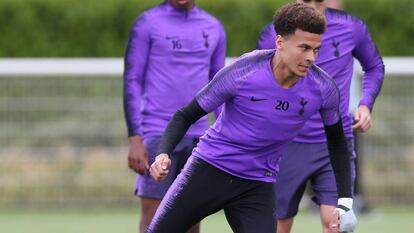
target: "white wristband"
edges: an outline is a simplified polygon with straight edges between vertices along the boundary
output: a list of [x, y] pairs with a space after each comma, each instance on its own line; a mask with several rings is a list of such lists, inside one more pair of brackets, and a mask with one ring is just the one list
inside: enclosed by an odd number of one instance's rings
[[351, 198], [339, 198], [338, 201], [338, 206], [342, 205], [343, 206], [347, 208], [352, 209], [353, 201], [353, 199]]

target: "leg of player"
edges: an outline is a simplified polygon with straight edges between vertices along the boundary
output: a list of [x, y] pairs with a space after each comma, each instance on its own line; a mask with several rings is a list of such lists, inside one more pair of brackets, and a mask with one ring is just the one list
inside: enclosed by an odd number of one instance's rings
[[285, 219], [281, 219], [277, 221], [277, 233], [290, 233], [291, 229], [293, 224], [294, 218], [289, 218]]
[[332, 231], [329, 225], [330, 221], [332, 217], [332, 214], [335, 210], [336, 206], [326, 205], [322, 204], [321, 206], [320, 204], [320, 215], [322, 227], [323, 229], [323, 233], [329, 233]]
[[224, 210], [226, 218], [233, 232], [241, 233], [276, 232], [276, 222], [274, 221], [275, 211], [275, 192], [273, 183], [268, 183], [256, 181], [251, 181], [238, 178], [234, 178], [231, 185], [233, 186], [234, 190], [239, 190], [237, 194], [226, 203]]
[[145, 230], [150, 223], [161, 201], [161, 200], [147, 198], [141, 197], [141, 217], [139, 229], [140, 229], [140, 233], [144, 233], [146, 231]]
[[[136, 188], [136, 195], [140, 197], [141, 205], [141, 218], [139, 226], [139, 232], [144, 233], [146, 228], [147, 228], [155, 214], [157, 209], [160, 204], [162, 199], [167, 191], [169, 186], [172, 184], [175, 178], [180, 172], [191, 153], [193, 148], [196, 144], [197, 139], [185, 138], [177, 145], [176, 149], [172, 154], [173, 162], [170, 167], [169, 176], [162, 182], [156, 182], [148, 173], [147, 175], [138, 177]], [[157, 149], [158, 149], [160, 138], [150, 138], [145, 141], [148, 152], [150, 162], [154, 161]], [[199, 233], [199, 224], [196, 224], [187, 231], [187, 233]]]
[[[195, 224], [205, 217], [218, 211], [223, 203], [220, 199], [228, 190], [223, 190], [228, 183], [228, 178], [222, 172], [203, 161], [195, 157], [190, 157], [182, 172], [177, 177], [167, 192], [146, 231], [148, 233], [181, 233], [189, 230]], [[209, 189], [205, 187], [210, 187]]]
[[294, 222], [294, 218], [298, 212], [300, 202], [304, 194], [306, 187], [306, 185], [311, 176], [318, 167], [313, 164], [313, 156], [309, 156], [319, 153], [323, 150], [322, 146], [312, 146], [311, 144], [297, 143], [294, 142], [289, 144], [284, 156], [281, 160], [279, 165], [280, 169], [275, 187], [276, 192], [277, 228], [277, 233], [290, 233]]
[[163, 199], [151, 223], [147, 229], [146, 233], [181, 233], [185, 231], [205, 217], [218, 211], [223, 208], [228, 221], [234, 232], [241, 233], [272, 232], [276, 231], [276, 222], [274, 221], [275, 207], [275, 197], [274, 184], [272, 183], [243, 179], [229, 174], [218, 169], [204, 161], [196, 157], [191, 157], [188, 161], [183, 170], [174, 182]]

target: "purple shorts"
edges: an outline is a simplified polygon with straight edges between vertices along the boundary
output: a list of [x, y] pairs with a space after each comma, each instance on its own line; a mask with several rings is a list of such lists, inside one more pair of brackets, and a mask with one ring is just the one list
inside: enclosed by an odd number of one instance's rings
[[[292, 218], [297, 214], [300, 201], [304, 193], [308, 180], [310, 182], [313, 192], [312, 200], [318, 205], [331, 205], [336, 206], [338, 197], [335, 178], [330, 161], [326, 143], [304, 143], [292, 142], [288, 147], [279, 164], [280, 170], [277, 177], [276, 188], [276, 215], [277, 219], [281, 219]], [[348, 140], [348, 150], [350, 154], [351, 166], [352, 183], [354, 183], [355, 177], [355, 167], [354, 160], [355, 156], [353, 140]]]
[[[136, 180], [135, 193], [136, 196], [148, 198], [161, 200], [164, 196], [170, 186], [181, 171], [192, 152], [198, 141], [198, 138], [183, 138], [170, 156], [172, 161], [168, 176], [162, 181], [156, 181], [149, 175], [141, 175], [137, 174]], [[152, 137], [144, 139], [144, 144], [148, 152], [148, 161], [150, 165], [155, 161], [156, 154], [162, 137]]]

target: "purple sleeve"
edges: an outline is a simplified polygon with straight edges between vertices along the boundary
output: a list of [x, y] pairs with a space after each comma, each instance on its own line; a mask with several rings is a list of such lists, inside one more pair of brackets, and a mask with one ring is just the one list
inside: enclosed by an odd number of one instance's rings
[[361, 20], [356, 20], [354, 25], [355, 29], [356, 46], [353, 52], [353, 56], [358, 59], [363, 69], [364, 73], [362, 84], [362, 96], [359, 105], [366, 105], [372, 110], [375, 100], [379, 93], [381, 89], [384, 78], [384, 64], [380, 55], [373, 41], [365, 24]]
[[273, 29], [273, 24], [269, 24], [265, 26], [260, 34], [259, 38], [256, 45], [257, 49], [275, 49], [276, 47], [276, 41], [275, 43], [276, 37], [276, 33], [274, 27]]
[[[209, 80], [211, 81], [219, 70], [224, 67], [225, 63], [226, 47], [226, 36], [224, 28], [222, 24], [219, 24], [219, 40], [211, 58], [210, 70], [209, 73]], [[222, 107], [220, 107], [214, 110], [215, 119], [216, 118], [217, 119], [220, 114], [222, 110]]]
[[212, 80], [214, 76], [220, 69], [224, 67], [225, 63], [226, 49], [226, 36], [223, 25], [219, 24], [219, 40], [217, 45], [212, 55], [211, 60], [209, 74], [209, 80]]
[[321, 87], [322, 105], [320, 112], [324, 125], [327, 126], [333, 125], [337, 123], [341, 118], [340, 117], [339, 105], [340, 101], [340, 97], [338, 88], [334, 80], [330, 78], [325, 73], [325, 77], [321, 83]]
[[232, 71], [234, 65], [229, 65], [231, 66], [226, 67], [218, 72], [212, 81], [201, 90], [198, 93], [195, 97], [198, 103], [205, 112], [211, 112], [220, 106], [235, 95], [237, 88], [235, 72]]
[[141, 116], [140, 105], [141, 107], [141, 98], [142, 86], [150, 48], [150, 34], [149, 23], [144, 14], [137, 19], [137, 20], [132, 27], [126, 49], [124, 60], [124, 72], [123, 76], [124, 80], [123, 90], [124, 110], [128, 131], [128, 136], [140, 135], [139, 125]]

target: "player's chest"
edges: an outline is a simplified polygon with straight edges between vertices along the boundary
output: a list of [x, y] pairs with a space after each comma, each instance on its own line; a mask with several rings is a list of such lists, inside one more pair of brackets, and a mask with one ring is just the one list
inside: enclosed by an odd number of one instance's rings
[[312, 115], [319, 110], [321, 105], [319, 99], [306, 95], [307, 94], [301, 95], [300, 93], [289, 95], [266, 94], [266, 93], [257, 92], [253, 94], [238, 96], [234, 99], [238, 113], [243, 116], [243, 124], [248, 125], [250, 130], [260, 135], [260, 137], [272, 140], [284, 140], [293, 137], [297, 132]]
[[318, 56], [316, 63], [322, 61], [340, 59], [348, 56], [352, 56], [352, 52], [355, 46], [354, 38], [353, 37], [353, 32], [346, 29], [335, 27], [335, 25], [329, 27], [327, 33], [324, 33], [322, 39], [321, 47], [319, 51]]
[[207, 56], [211, 55], [216, 47], [218, 42], [218, 34], [217, 30], [213, 27], [206, 26], [202, 27], [196, 27], [187, 25], [180, 26], [174, 25], [171, 27], [161, 27], [157, 28], [153, 31], [151, 41], [151, 45], [152, 51], [165, 54], [163, 55], [172, 55], [189, 54]]
[[251, 116], [251, 120], [262, 122], [273, 125], [292, 123], [296, 124], [306, 120], [321, 108], [321, 100], [316, 96], [305, 93], [283, 94], [284, 95], [272, 94], [266, 94], [258, 92], [257, 93], [249, 95], [238, 96], [236, 100], [241, 109], [246, 114]]
[[234, 100], [235, 105], [240, 106], [240, 110], [251, 116], [252, 120], [265, 121], [269, 123], [283, 124], [287, 122], [300, 122], [307, 119], [320, 109], [322, 104], [320, 91], [317, 87], [316, 83], [312, 82], [308, 77], [301, 78], [290, 88], [283, 88], [276, 80], [272, 72], [270, 67], [266, 66], [266, 68], [260, 70], [248, 79], [245, 84], [241, 86]]

